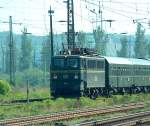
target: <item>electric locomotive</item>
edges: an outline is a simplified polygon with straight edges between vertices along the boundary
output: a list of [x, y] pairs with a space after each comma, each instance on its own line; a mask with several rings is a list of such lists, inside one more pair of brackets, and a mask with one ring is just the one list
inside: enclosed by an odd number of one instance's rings
[[[52, 96], [76, 96], [81, 96], [86, 94], [88, 95], [93, 91], [92, 89], [97, 87], [105, 88], [105, 59], [103, 58], [99, 58], [91, 57], [76, 55], [63, 55], [61, 56], [54, 56], [52, 63], [52, 67], [51, 80], [52, 78], [51, 88]], [[87, 90], [90, 89], [92, 90]]]

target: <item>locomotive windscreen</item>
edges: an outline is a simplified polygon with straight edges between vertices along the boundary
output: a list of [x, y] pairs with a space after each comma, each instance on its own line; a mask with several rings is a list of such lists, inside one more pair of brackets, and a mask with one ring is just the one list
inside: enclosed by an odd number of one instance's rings
[[78, 68], [79, 64], [78, 66], [79, 62], [78, 64], [78, 59], [76, 58], [68, 58], [67, 61], [67, 67], [72, 68]]
[[65, 60], [62, 58], [54, 58], [53, 63], [54, 68], [57, 68], [55, 69], [60, 68], [64, 68], [65, 66]]
[[71, 57], [63, 58], [58, 57], [60, 58], [55, 57], [53, 60], [53, 69], [61, 69], [59, 68], [66, 69], [75, 69], [79, 67], [79, 60], [80, 59]]

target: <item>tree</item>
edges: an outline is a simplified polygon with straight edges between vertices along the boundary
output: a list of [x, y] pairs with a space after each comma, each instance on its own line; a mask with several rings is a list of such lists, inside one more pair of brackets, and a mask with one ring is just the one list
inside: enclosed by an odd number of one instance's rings
[[1, 47], [2, 59], [2, 70], [0, 71], [5, 72], [5, 50], [2, 40], [1, 43]]
[[78, 42], [78, 46], [82, 48], [84, 48], [86, 43], [85, 42], [85, 33], [82, 31], [80, 31], [77, 36]]
[[147, 42], [146, 48], [147, 52], [147, 57], [150, 58], [150, 41], [148, 39]]
[[134, 50], [135, 52], [135, 57], [138, 58], [142, 58], [146, 57], [147, 51], [146, 52], [146, 47], [147, 43], [144, 36], [145, 32], [145, 30], [143, 30], [141, 25], [139, 22], [137, 25], [136, 37]]
[[41, 68], [44, 72], [45, 71], [49, 72], [50, 68], [51, 54], [51, 49], [50, 40], [50, 36], [48, 36], [50, 35], [46, 36], [46, 40], [43, 44], [43, 46], [41, 52]]
[[50, 39], [50, 35], [49, 35], [47, 36], [46, 37], [46, 41], [44, 41], [43, 46], [41, 52], [41, 68], [43, 72], [44, 85], [45, 84], [46, 84], [48, 80], [47, 78], [48, 76], [48, 72], [50, 71], [50, 67], [51, 55], [51, 50]]
[[[5, 41], [6, 45], [4, 46], [6, 46], [4, 59], [5, 59], [5, 66], [4, 64], [5, 68], [5, 73], [10, 74], [10, 41], [9, 34], [6, 39], [6, 43]], [[13, 66], [12, 64], [14, 75], [16, 71], [16, 65], [17, 67], [16, 62], [17, 58], [16, 57], [16, 45], [14, 40], [13, 39], [13, 44], [11, 48], [12, 48], [12, 50], [11, 54], [12, 52], [11, 56], [12, 54]]]
[[21, 50], [20, 62], [19, 65], [20, 71], [22, 71], [31, 67], [32, 61], [32, 48], [31, 41], [28, 37], [27, 33], [27, 29], [25, 27], [22, 35]]
[[10, 49], [9, 42], [10, 44], [9, 39], [9, 34], [6, 39], [6, 45], [5, 58], [5, 64], [6, 68], [5, 69], [5, 73], [8, 74], [10, 73]]
[[33, 60], [32, 67], [34, 68], [38, 68], [38, 63], [36, 61], [36, 48], [34, 48], [33, 51]]
[[128, 40], [126, 36], [122, 36], [124, 37], [121, 37], [120, 42], [121, 40], [121, 50], [117, 52], [117, 55], [120, 57], [128, 57], [127, 54], [127, 48]]
[[108, 37], [103, 30], [102, 32], [100, 27], [97, 28], [97, 29], [93, 31], [93, 33], [95, 41], [95, 47], [97, 51], [100, 55], [106, 55], [106, 46], [108, 39]]

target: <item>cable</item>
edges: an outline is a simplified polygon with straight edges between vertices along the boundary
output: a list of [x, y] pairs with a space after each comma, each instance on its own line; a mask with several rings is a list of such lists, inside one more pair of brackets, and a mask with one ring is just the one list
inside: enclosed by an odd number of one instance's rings
[[[134, 4], [134, 5], [138, 2], [127, 2], [123, 1], [123, 2], [116, 1], [112, 0], [114, 1], [106, 0], [102, 0], [102, 2], [108, 3], [113, 2], [111, 3], [116, 3], [123, 4], [121, 3], [125, 4], [123, 3], [130, 4]], [[144, 4], [146, 4], [147, 6], [148, 2], [139, 2], [137, 3], [141, 5], [142, 4], [146, 5]], [[93, 0], [99, 2], [101, 0]], [[84, 0], [82, 1], [86, 1], [88, 0]], [[149, 3], [150, 3], [150, 2], [149, 1]]]
[[[89, 19], [84, 17], [84, 19], [82, 15], [82, 18], [82, 19], [87, 21], [91, 23], [93, 22], [89, 21]], [[61, 4], [63, 3], [61, 3], [57, 0], [56, 0], [57, 2], [55, 3], [57, 3], [64, 7], [65, 6]], [[77, 16], [81, 17], [81, 15], [79, 15], [79, 14], [75, 12], [74, 14]]]
[[13, 3], [13, 0], [9, 0], [5, 3], [4, 4], [2, 8], [5, 8], [3, 7], [8, 6], [12, 1]]
[[[131, 13], [133, 12], [121, 11], [123, 10], [112, 9], [108, 7], [104, 7], [104, 6], [103, 4], [103, 8], [107, 10], [108, 11], [112, 12], [116, 14], [118, 14], [133, 20], [134, 18], [124, 14], [122, 14], [122, 12], [127, 13]], [[81, 0], [84, 1], [89, 4], [96, 6], [100, 6], [99, 5], [86, 0]], [[141, 15], [143, 15], [142, 13]], [[118, 13], [118, 11], [119, 11], [119, 12]]]
[[[84, 1], [89, 4], [99, 7], [99, 4], [94, 3], [86, 0], [81, 0]], [[133, 14], [138, 12], [132, 12], [120, 10], [114, 9], [113, 10], [124, 12], [127, 13], [133, 13]], [[145, 13], [137, 13], [143, 15]], [[146, 12], [148, 11], [144, 11], [142, 12]], [[104, 8], [104, 5], [103, 6]], [[107, 8], [108, 8], [108, 7], [107, 6]]]

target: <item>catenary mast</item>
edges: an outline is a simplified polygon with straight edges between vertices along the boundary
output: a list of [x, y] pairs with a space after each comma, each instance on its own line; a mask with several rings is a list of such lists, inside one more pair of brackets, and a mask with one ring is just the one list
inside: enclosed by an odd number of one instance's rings
[[73, 0], [67, 0], [67, 35], [68, 49], [71, 51], [73, 51], [75, 47], [75, 37], [74, 22], [74, 5]]

